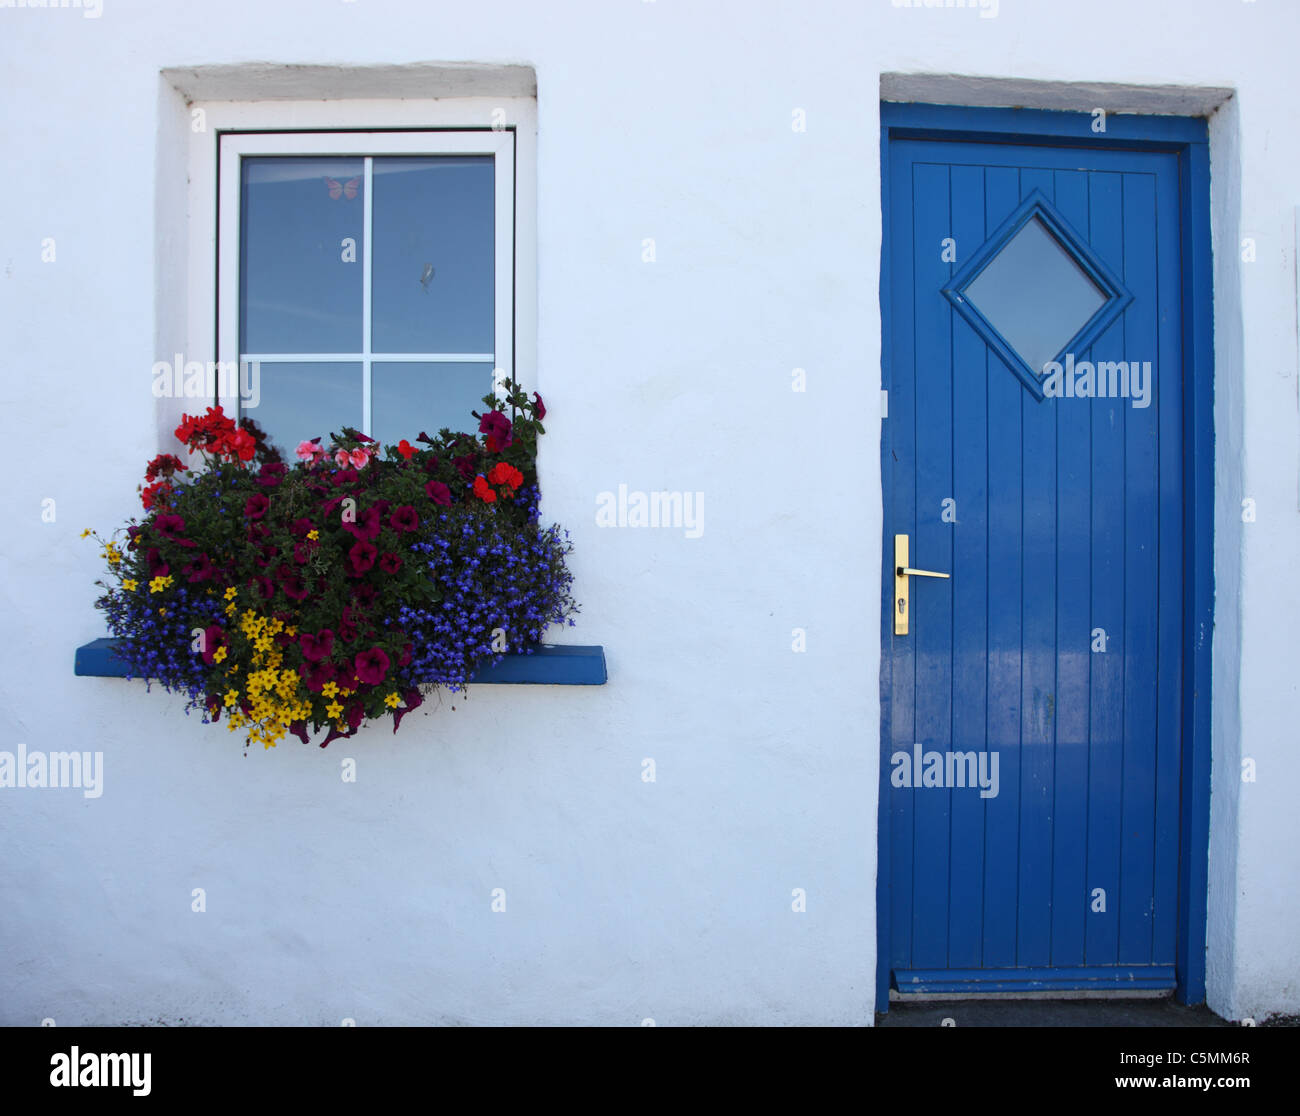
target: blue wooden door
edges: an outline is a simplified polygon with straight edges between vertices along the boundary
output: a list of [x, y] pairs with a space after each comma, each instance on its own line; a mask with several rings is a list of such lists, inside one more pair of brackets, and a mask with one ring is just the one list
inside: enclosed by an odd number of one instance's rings
[[[892, 984], [900, 993], [1093, 988], [1174, 988], [1178, 893], [1183, 571], [1183, 429], [1179, 166], [1173, 153], [953, 140], [894, 139], [887, 158], [886, 205], [884, 486], [885, 538], [882, 786], [882, 948]], [[901, 626], [895, 541], [905, 536], [908, 568], [948, 573], [948, 579], [909, 574]]]

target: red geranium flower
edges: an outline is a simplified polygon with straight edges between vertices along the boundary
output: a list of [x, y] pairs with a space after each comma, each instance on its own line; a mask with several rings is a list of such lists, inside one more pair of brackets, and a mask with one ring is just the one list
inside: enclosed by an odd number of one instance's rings
[[151, 510], [156, 502], [162, 500], [173, 491], [167, 482], [160, 480], [145, 487], [141, 493], [141, 499], [144, 510]]
[[523, 482], [524, 478], [522, 472], [506, 462], [499, 462], [489, 471], [487, 479], [494, 485], [508, 484], [511, 489], [517, 489]]
[[474, 480], [473, 493], [485, 502], [490, 503], [496, 501], [496, 494], [484, 478], [481, 475]]
[[415, 447], [410, 444], [406, 439], [402, 439], [396, 448], [398, 452], [402, 455], [404, 459], [409, 460], [417, 452]]

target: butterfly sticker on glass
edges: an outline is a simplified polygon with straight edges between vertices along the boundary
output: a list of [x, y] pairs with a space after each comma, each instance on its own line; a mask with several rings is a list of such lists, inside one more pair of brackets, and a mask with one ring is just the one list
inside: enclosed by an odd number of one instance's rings
[[353, 177], [346, 182], [342, 183], [333, 178], [327, 176], [324, 178], [331, 200], [337, 200], [344, 198], [352, 201], [357, 195], [360, 181], [360, 177]]

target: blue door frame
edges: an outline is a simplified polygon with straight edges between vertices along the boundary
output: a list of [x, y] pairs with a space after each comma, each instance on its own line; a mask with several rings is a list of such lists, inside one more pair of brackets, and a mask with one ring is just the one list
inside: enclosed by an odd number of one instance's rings
[[[973, 109], [950, 106], [887, 103], [881, 105], [882, 208], [885, 215], [881, 270], [882, 350], [882, 387], [890, 388], [890, 142], [899, 139], [950, 140], [1066, 146], [1174, 153], [1179, 165], [1183, 379], [1183, 633], [1178, 888], [1176, 931], [1176, 997], [1183, 1003], [1200, 1003], [1205, 999], [1205, 949], [1211, 736], [1210, 732], [1211, 636], [1213, 625], [1213, 419], [1212, 294], [1208, 144], [1204, 119], [1108, 115], [1104, 133], [1092, 132], [1093, 114], [1019, 109]], [[881, 614], [882, 618], [880, 814], [878, 828], [877, 943], [877, 1011], [889, 1008], [891, 905], [888, 745], [891, 740], [891, 640], [893, 609], [893, 545], [887, 513], [882, 548]], [[882, 481], [887, 501], [894, 480], [887, 433], [881, 444]], [[1045, 982], [1041, 987], [1079, 987], [1066, 979], [1064, 983]], [[979, 991], [997, 991], [997, 985], [983, 985]]]

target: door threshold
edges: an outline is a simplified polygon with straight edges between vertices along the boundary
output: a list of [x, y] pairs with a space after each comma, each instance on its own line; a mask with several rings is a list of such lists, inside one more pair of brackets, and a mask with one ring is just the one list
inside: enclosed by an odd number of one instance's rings
[[894, 1004], [1027, 1000], [1055, 1001], [1070, 1000], [1154, 1000], [1172, 998], [1174, 989], [1112, 989], [1015, 991], [984, 991], [917, 993], [901, 993], [892, 987], [889, 991], [889, 1003]]

